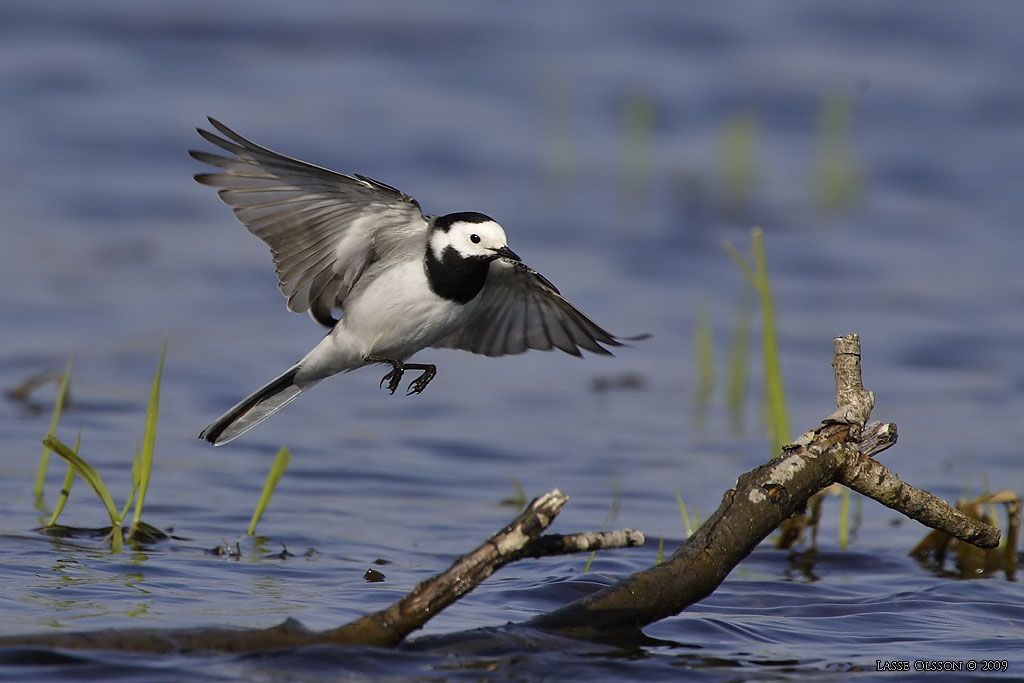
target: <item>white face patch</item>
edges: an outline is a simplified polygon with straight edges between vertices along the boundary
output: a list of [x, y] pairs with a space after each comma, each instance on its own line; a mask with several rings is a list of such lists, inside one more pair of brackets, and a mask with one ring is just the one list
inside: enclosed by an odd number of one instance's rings
[[451, 225], [447, 231], [438, 230], [433, 233], [430, 240], [430, 247], [433, 254], [438, 260], [442, 260], [445, 249], [450, 246], [456, 250], [463, 257], [470, 258], [475, 256], [488, 257], [493, 256], [495, 250], [507, 247], [507, 239], [504, 231], [498, 223], [491, 221], [476, 223], [457, 221]]

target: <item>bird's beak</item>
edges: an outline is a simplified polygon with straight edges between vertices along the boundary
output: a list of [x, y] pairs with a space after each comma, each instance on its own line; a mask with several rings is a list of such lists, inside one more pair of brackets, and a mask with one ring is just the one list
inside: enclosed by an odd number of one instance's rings
[[503, 246], [503, 247], [493, 250], [497, 256], [515, 261], [521, 261], [520, 257], [507, 246]]

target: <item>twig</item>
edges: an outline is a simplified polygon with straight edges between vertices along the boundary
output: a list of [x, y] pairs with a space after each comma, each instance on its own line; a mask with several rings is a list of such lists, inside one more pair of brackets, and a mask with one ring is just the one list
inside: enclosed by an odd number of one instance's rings
[[553, 534], [541, 536], [524, 548], [523, 557], [534, 558], [606, 549], [642, 546], [646, 540], [643, 533], [637, 530], [629, 529], [622, 529], [614, 531], [607, 531], [587, 532], [570, 535], [561, 535]]

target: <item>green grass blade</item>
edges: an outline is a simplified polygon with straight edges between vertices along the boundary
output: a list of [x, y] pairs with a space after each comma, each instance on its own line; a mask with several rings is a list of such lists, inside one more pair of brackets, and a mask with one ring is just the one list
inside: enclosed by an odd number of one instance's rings
[[735, 326], [730, 346], [726, 400], [732, 428], [738, 432], [742, 430], [744, 419], [744, 407], [747, 390], [748, 363], [751, 322], [751, 306], [748, 296], [745, 296], [738, 312]]
[[766, 422], [772, 447], [772, 458], [779, 454], [783, 445], [789, 442], [788, 418], [776, 339], [774, 313], [767, 273], [762, 230], [756, 227], [751, 230], [753, 258], [753, 267], [727, 242], [723, 244], [724, 248], [753, 286], [759, 297], [762, 316], [762, 352], [765, 381], [765, 402]]
[[[613, 499], [605, 516], [599, 531], [604, 531], [608, 524], [618, 513], [621, 502], [621, 494], [616, 485], [613, 495]], [[589, 555], [583, 571], [584, 574], [589, 573], [592, 562], [596, 555], [596, 551], [591, 551]]]
[[[140, 448], [137, 446], [133, 460], [131, 471], [131, 477], [132, 487], [128, 497], [120, 513], [120, 518], [123, 522], [139, 489], [140, 479], [140, 466], [141, 457]], [[137, 532], [138, 527], [134, 528]]]
[[758, 289], [758, 281], [754, 271], [744, 257], [735, 249], [730, 242], [724, 241], [721, 246], [733, 260], [742, 273], [747, 279], [751, 286], [756, 290]]
[[686, 532], [687, 538], [693, 534], [695, 527], [695, 517], [692, 521], [682, 498], [678, 491], [676, 491], [675, 496], [677, 504]]
[[760, 228], [754, 228], [751, 232], [754, 268], [762, 315], [762, 349], [766, 387], [766, 394], [769, 417], [769, 428], [772, 439], [772, 458], [781, 453], [781, 447], [790, 442], [786, 403], [776, 339], [774, 313], [767, 273], [763, 241], [763, 233]]
[[748, 112], [739, 112], [730, 117], [725, 123], [722, 134], [723, 190], [723, 203], [726, 210], [736, 212], [744, 210], [750, 203], [756, 179], [755, 158], [757, 135], [757, 123], [753, 115]]
[[695, 405], [695, 418], [701, 423], [710, 405], [713, 394], [715, 377], [714, 344], [711, 317], [706, 304], [700, 307], [696, 320], [695, 341], [697, 372], [694, 401]]
[[857, 533], [863, 520], [863, 496], [859, 495], [853, 498], [853, 511], [851, 528], [854, 535]]
[[256, 525], [270, 501], [273, 491], [280, 480], [290, 461], [291, 457], [287, 448], [281, 447], [277, 454], [265, 481], [261, 495], [252, 516], [247, 532], [247, 536], [254, 536]]
[[89, 484], [99, 497], [105, 508], [111, 521], [112, 531], [111, 540], [113, 552], [119, 553], [122, 547], [121, 522], [109, 491], [96, 471], [78, 455], [54, 436], [47, 435], [44, 439], [44, 444], [52, 451], [69, 463], [80, 477]]
[[849, 544], [850, 508], [850, 492], [848, 488], [843, 487], [840, 493], [841, 499], [838, 520], [838, 544], [840, 549], [845, 550]]
[[[54, 436], [57, 427], [67, 393], [72, 363], [70, 358], [60, 382], [49, 427], [46, 436]], [[33, 492], [37, 507], [43, 507], [43, 490], [48, 464], [50, 449], [44, 445], [38, 466]]]
[[813, 173], [815, 201], [823, 209], [838, 212], [849, 208], [861, 194], [863, 179], [861, 171], [850, 153], [850, 132], [852, 117], [852, 104], [849, 98], [840, 93], [832, 93], [824, 99], [819, 117], [816, 145], [816, 159]]
[[133, 537], [137, 530], [144, 501], [148, 486], [152, 464], [159, 403], [159, 393], [162, 371], [167, 348], [167, 340], [165, 340], [157, 365], [147, 407], [144, 433], [138, 471], [138, 482], [135, 506], [129, 537]]
[[[74, 468], [69, 462], [63, 483], [53, 512], [46, 526], [51, 526], [55, 525], [58, 518], [65, 506], [73, 483], [75, 472]], [[79, 429], [72, 451], [77, 454], [79, 450], [81, 437], [81, 429]]]
[[636, 211], [643, 208], [649, 199], [655, 144], [656, 105], [653, 99], [645, 94], [635, 94], [627, 98], [623, 111], [623, 124], [625, 137], [624, 156], [624, 195], [627, 208]]
[[502, 504], [512, 505], [518, 507], [523, 507], [526, 503], [526, 493], [520, 481], [514, 475], [509, 477], [509, 478], [514, 490], [514, 494], [506, 499], [502, 500]]
[[655, 565], [658, 565], [662, 563], [664, 554], [664, 539], [662, 536], [659, 540], [658, 550], [655, 561]]
[[116, 524], [119, 520], [117, 512], [109, 492], [98, 473], [76, 453], [57, 438], [53, 436], [47, 436], [44, 441], [48, 448], [69, 463], [80, 477], [89, 484], [97, 494], [107, 510], [111, 522]]

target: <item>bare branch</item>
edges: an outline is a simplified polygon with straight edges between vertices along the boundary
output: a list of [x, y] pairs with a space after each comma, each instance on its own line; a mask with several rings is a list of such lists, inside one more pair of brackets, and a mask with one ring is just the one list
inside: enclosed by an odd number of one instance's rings
[[[811, 496], [836, 481], [848, 480], [862, 491], [870, 490], [864, 480], [864, 473], [888, 473], [883, 466], [861, 454], [862, 443], [866, 443], [866, 452], [878, 453], [896, 441], [896, 426], [873, 424], [865, 428], [873, 403], [873, 395], [862, 387], [859, 337], [854, 334], [834, 339], [834, 359], [837, 407], [820, 425], [784, 448], [780, 457], [740, 477], [734, 490], [728, 491], [718, 509], [698, 531], [681, 545], [667, 562], [632, 575], [622, 581], [583, 598], [559, 610], [533, 619], [526, 625], [581, 637], [593, 637], [617, 630], [632, 630], [677, 613], [710, 594], [739, 562], [788, 517], [804, 509]], [[877, 499], [914, 518], [979, 543], [998, 541], [999, 530], [969, 520], [936, 498], [902, 483]], [[952, 515], [936, 514], [942, 507]], [[925, 499], [930, 505], [919, 505]]]
[[926, 491], [920, 490], [900, 480], [898, 476], [876, 461], [868, 458], [860, 458], [854, 461], [845, 463], [838, 472], [837, 481], [931, 528], [941, 530], [961, 540], [983, 548], [997, 547], [1001, 538], [999, 529], [967, 516], [941, 499]]
[[468, 554], [458, 559], [443, 573], [422, 583], [392, 606], [335, 629], [319, 632], [309, 631], [292, 618], [272, 628], [248, 630], [208, 628], [190, 629], [135, 629], [0, 637], [0, 647], [22, 645], [45, 646], [71, 649], [139, 651], [144, 652], [243, 652], [317, 644], [395, 645], [460, 597], [473, 589], [500, 567], [522, 558], [640, 545], [645, 541], [642, 534], [632, 530], [539, 536], [552, 522], [568, 498], [556, 489], [534, 500], [513, 522]]
[[343, 643], [357, 643], [365, 645], [393, 645], [399, 643], [412, 631], [420, 628], [430, 619], [460, 597], [474, 588], [499, 568], [522, 557], [527, 546], [549, 526], [568, 498], [557, 489], [533, 500], [519, 517], [472, 552], [458, 559], [444, 572], [420, 584], [399, 601], [384, 610], [367, 615], [349, 624], [322, 634], [324, 642]]
[[646, 539], [642, 532], [630, 528], [613, 531], [587, 532], [569, 535], [560, 535], [552, 534], [542, 536], [526, 546], [523, 557], [538, 558], [553, 555], [558, 555], [607, 549], [642, 546]]

